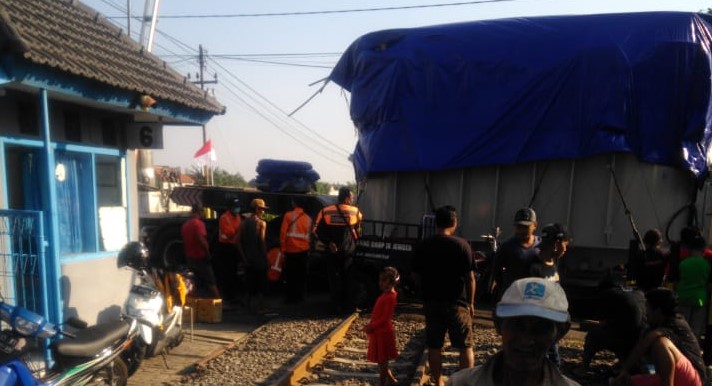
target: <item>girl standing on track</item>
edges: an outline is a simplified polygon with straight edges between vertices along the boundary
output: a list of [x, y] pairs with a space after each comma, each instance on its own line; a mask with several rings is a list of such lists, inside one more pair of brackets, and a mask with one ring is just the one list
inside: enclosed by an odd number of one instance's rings
[[362, 329], [368, 334], [368, 343], [367, 360], [371, 362], [378, 363], [380, 379], [380, 386], [396, 385], [398, 381], [391, 370], [388, 365], [389, 361], [396, 358], [398, 354], [396, 346], [395, 332], [392, 321], [397, 299], [397, 294], [395, 287], [400, 278], [397, 270], [392, 267], [387, 267], [379, 274], [379, 287], [383, 291], [376, 301], [372, 312], [370, 322]]

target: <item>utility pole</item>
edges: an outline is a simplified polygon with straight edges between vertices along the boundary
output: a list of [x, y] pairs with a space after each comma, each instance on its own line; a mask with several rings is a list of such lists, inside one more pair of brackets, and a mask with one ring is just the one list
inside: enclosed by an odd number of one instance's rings
[[[217, 84], [217, 74], [215, 74], [214, 80], [204, 80], [205, 58], [205, 52], [201, 43], [199, 46], [199, 54], [198, 58], [199, 64], [199, 79], [192, 83], [200, 84], [201, 90], [205, 89], [205, 84]], [[212, 170], [212, 164], [204, 174], [206, 177], [206, 181], [209, 185], [213, 185]], [[206, 127], [203, 123], [202, 128], [202, 134], [203, 144], [205, 144], [207, 140], [206, 131]]]
[[127, 35], [130, 39], [131, 37], [131, 0], [127, 0]]
[[[205, 90], [205, 84], [218, 84], [217, 77], [216, 73], [213, 80], [204, 80], [205, 60], [205, 54], [206, 52], [203, 48], [202, 43], [199, 47], [199, 54], [198, 58], [199, 64], [199, 69], [198, 80], [191, 82], [200, 85], [201, 90]], [[202, 135], [204, 144], [207, 141], [205, 127], [203, 124], [203, 130]]]
[[[152, 51], [153, 40], [157, 21], [160, 0], [145, 0], [144, 5], [144, 12], [141, 24], [139, 42], [145, 49], [148, 53]], [[141, 149], [137, 152], [139, 161], [137, 166], [147, 181], [141, 181], [146, 182], [155, 187], [156, 182], [151, 149]], [[127, 0], [128, 16], [130, 22], [130, 0]], [[130, 38], [130, 23], [128, 29], [128, 35]]]

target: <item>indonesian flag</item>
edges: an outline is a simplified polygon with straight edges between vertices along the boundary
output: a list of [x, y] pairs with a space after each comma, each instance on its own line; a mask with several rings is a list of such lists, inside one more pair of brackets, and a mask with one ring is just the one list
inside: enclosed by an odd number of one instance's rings
[[212, 146], [211, 140], [209, 140], [194, 154], [194, 162], [201, 166], [217, 161], [215, 149]]

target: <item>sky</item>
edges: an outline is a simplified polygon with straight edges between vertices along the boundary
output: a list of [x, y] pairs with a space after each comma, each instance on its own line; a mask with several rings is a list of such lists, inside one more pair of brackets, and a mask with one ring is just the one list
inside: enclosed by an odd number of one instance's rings
[[[199, 70], [198, 48], [201, 44], [206, 53], [206, 80], [213, 80], [217, 74], [217, 83], [205, 85], [226, 108], [226, 114], [212, 118], [205, 128], [205, 136], [212, 141], [217, 157], [216, 166], [231, 173], [239, 173], [248, 180], [255, 178], [257, 165], [260, 159], [307, 161], [321, 175], [321, 182], [344, 184], [355, 180], [353, 167], [348, 159], [356, 144], [357, 134], [349, 117], [349, 93], [332, 82], [318, 92], [343, 51], [358, 37], [372, 31], [468, 21], [542, 15], [586, 14], [650, 11], [702, 11], [712, 6], [712, 0], [490, 0], [475, 1], [455, 0], [337, 0], [163, 0], [159, 2], [157, 31], [152, 51], [181, 74], [190, 74], [194, 81]], [[164, 127], [164, 149], [153, 151], [153, 164], [189, 168], [193, 165], [193, 155], [203, 144], [203, 129], [199, 126], [177, 127]], [[144, 14], [144, 0], [80, 0], [103, 14], [127, 31], [127, 5], [135, 18]], [[131, 36], [138, 40], [140, 25], [134, 18], [131, 23]]]

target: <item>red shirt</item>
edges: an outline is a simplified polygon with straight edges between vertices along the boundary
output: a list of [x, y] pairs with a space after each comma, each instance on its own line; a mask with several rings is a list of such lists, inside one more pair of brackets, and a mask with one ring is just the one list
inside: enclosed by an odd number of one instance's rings
[[377, 300], [372, 311], [371, 318], [369, 324], [373, 331], [368, 334], [369, 344], [368, 343], [367, 358], [368, 361], [378, 363], [396, 358], [398, 355], [396, 343], [395, 332], [392, 320], [397, 301], [397, 293], [394, 291], [389, 291], [381, 294]]
[[198, 218], [191, 218], [184, 223], [181, 228], [181, 233], [184, 244], [184, 251], [187, 258], [198, 260], [202, 260], [207, 258], [208, 254], [200, 242], [200, 237], [201, 235], [207, 238], [207, 231], [204, 222]]

